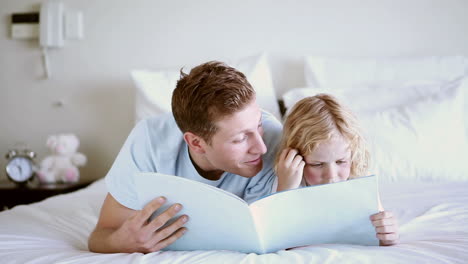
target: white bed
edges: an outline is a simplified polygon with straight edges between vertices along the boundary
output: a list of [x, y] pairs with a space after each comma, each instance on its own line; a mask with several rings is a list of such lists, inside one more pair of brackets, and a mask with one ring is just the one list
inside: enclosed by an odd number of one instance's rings
[[[378, 75], [374, 67], [372, 78], [384, 88], [356, 82], [364, 80], [354, 77], [363, 75], [349, 73], [352, 69], [359, 70], [355, 61], [348, 65], [346, 61], [319, 62], [320, 67], [314, 66], [317, 60], [306, 60], [306, 88], [294, 89], [284, 97], [287, 106], [302, 96], [325, 91], [335, 94], [348, 102], [361, 120], [371, 143], [371, 149], [376, 161], [375, 169], [380, 177], [380, 190], [382, 202], [386, 210], [394, 212], [400, 223], [400, 245], [388, 247], [374, 247], [350, 245], [315, 245], [262, 255], [223, 251], [200, 251], [186, 252], [164, 251], [147, 254], [99, 254], [88, 252], [87, 240], [98, 219], [100, 207], [107, 192], [102, 179], [84, 189], [68, 194], [53, 197], [35, 204], [18, 206], [0, 213], [0, 263], [263, 263], [468, 263], [468, 205], [467, 132], [464, 128], [468, 111], [462, 96], [468, 92], [466, 81], [449, 82], [439, 75], [437, 80], [427, 81], [427, 76], [436, 76], [429, 71], [440, 72], [440, 68], [434, 67], [434, 60], [423, 60], [428, 75], [412, 71], [410, 76], [418, 76], [418, 83], [404, 84], [399, 91], [395, 80], [409, 77], [385, 69], [386, 75]], [[134, 71], [132, 75], [137, 87], [136, 119], [167, 110], [167, 102], [150, 93], [172, 86], [176, 75], [167, 73]], [[274, 113], [278, 110], [265, 57], [238, 62], [235, 66], [244, 71], [258, 92], [262, 107]], [[393, 69], [402, 69], [408, 62], [391, 62]], [[376, 65], [366, 61], [361, 68], [368, 72]], [[350, 76], [330, 76], [329, 69], [336, 75], [341, 70]], [[358, 85], [367, 87], [358, 90], [359, 97], [352, 93]], [[392, 81], [390, 89], [384, 85], [390, 75]], [[346, 84], [329, 82], [334, 80], [348, 80]], [[456, 64], [466, 59], [455, 58]], [[466, 74], [466, 66], [460, 74]], [[436, 60], [439, 66], [443, 60]], [[427, 148], [428, 141], [433, 147]], [[354, 88], [350, 91], [344, 90], [350, 87]], [[460, 76], [449, 76], [453, 79]]]
[[158, 252], [144, 255], [140, 253], [126, 254], [98, 254], [89, 252], [87, 246], [87, 238], [97, 222], [100, 206], [106, 194], [104, 181], [100, 180], [85, 189], [69, 194], [57, 196], [38, 203], [25, 206], [18, 206], [0, 214], [0, 263], [215, 263], [378, 263], [467, 263], [468, 256], [468, 182], [454, 183], [386, 184], [381, 188], [382, 201], [387, 210], [393, 211], [399, 217], [401, 237], [401, 244], [390, 247], [372, 247], [349, 245], [316, 245], [263, 255], [241, 253], [226, 251]]

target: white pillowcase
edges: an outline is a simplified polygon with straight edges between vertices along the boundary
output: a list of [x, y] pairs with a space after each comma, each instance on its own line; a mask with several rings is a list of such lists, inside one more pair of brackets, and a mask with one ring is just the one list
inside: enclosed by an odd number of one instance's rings
[[[132, 70], [131, 75], [136, 87], [136, 107], [135, 111], [136, 117], [136, 122], [142, 119], [152, 116], [171, 111], [171, 101], [172, 93], [175, 88], [176, 84], [180, 77], [179, 69], [158, 71], [140, 70]], [[265, 54], [245, 58], [238, 61], [226, 62], [245, 74], [248, 80], [255, 90], [257, 95], [257, 102], [261, 108], [280, 118], [280, 113], [277, 99], [273, 85], [272, 78], [267, 59]], [[184, 72], [190, 71], [190, 68], [184, 68]]]
[[[393, 86], [402, 88], [407, 91], [406, 86], [415, 86], [419, 85], [425, 87], [429, 84], [437, 85], [449, 81], [468, 76], [468, 58], [463, 56], [438, 56], [386, 58], [347, 58], [315, 56], [306, 56], [304, 72], [306, 81], [306, 86], [316, 88], [338, 88], [344, 90], [353, 90], [362, 88], [362, 86], [381, 86], [388, 87]], [[465, 117], [464, 124], [468, 127], [468, 100], [465, 100], [464, 109]], [[406, 91], [399, 90], [395, 93], [405, 95]], [[468, 98], [468, 89], [465, 89], [465, 98]], [[466, 133], [468, 138], [468, 128]]]
[[398, 106], [404, 104], [408, 104], [426, 97], [433, 94], [442, 93], [452, 87], [460, 86], [465, 78], [459, 78], [452, 81], [441, 83], [414, 83], [397, 85], [393, 84], [373, 84], [356, 86], [352, 89], [347, 89], [340, 87], [323, 87], [317, 88], [309, 87], [292, 89], [283, 95], [283, 101], [286, 109], [290, 109], [297, 101], [307, 96], [312, 96], [318, 93], [327, 93], [332, 94], [354, 111], [376, 111]]
[[408, 85], [403, 89], [396, 87], [392, 89], [379, 89], [374, 86], [367, 86], [357, 90], [329, 89], [316, 89], [310, 88], [294, 89], [284, 95], [283, 99], [287, 108], [291, 108], [297, 101], [305, 97], [324, 92], [334, 95], [343, 103], [351, 109], [361, 122], [363, 129], [368, 140], [375, 171], [383, 182], [394, 181], [402, 182], [427, 181], [443, 181], [468, 180], [468, 169], [465, 165], [468, 155], [468, 146], [463, 117], [463, 109], [464, 93], [468, 88], [468, 80], [460, 79], [443, 84], [419, 85], [414, 86]]
[[159, 71], [133, 70], [131, 75], [136, 87], [136, 96], [135, 115], [136, 123], [145, 118], [158, 115], [167, 112], [171, 112], [171, 101], [172, 93], [180, 76], [180, 72], [176, 70], [170, 71]]
[[405, 182], [430, 181], [432, 182], [468, 180], [468, 168], [466, 164], [468, 156], [468, 147], [463, 120], [463, 94], [462, 89], [468, 88], [465, 81], [462, 85], [450, 87], [442, 93], [437, 93], [422, 100], [381, 111], [357, 113], [369, 143], [375, 169], [382, 182], [392, 181]]
[[307, 56], [305, 59], [305, 77], [307, 86], [316, 88], [321, 87], [335, 87], [340, 86], [344, 88], [351, 89], [355, 86], [374, 84], [392, 83], [398, 85], [403, 83], [422, 82], [443, 82], [455, 79], [468, 73], [468, 59], [462, 56], [426, 57], [398, 58], [332, 58], [316, 56]]

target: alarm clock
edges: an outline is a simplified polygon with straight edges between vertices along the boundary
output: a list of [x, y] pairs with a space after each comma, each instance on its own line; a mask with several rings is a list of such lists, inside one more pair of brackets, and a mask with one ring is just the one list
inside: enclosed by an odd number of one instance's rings
[[34, 170], [35, 166], [34, 163], [34, 159], [36, 155], [33, 151], [27, 150], [20, 151], [16, 150], [11, 150], [5, 155], [8, 160], [6, 167], [6, 173], [8, 178], [12, 181], [18, 184], [24, 184], [33, 179], [35, 174]]

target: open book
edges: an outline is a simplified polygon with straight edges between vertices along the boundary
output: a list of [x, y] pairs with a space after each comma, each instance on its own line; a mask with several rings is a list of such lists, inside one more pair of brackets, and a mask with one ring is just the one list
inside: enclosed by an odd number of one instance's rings
[[185, 213], [190, 217], [185, 226], [189, 229], [184, 235], [164, 250], [228, 250], [262, 254], [299, 246], [328, 243], [340, 243], [366, 245], [378, 245], [374, 227], [369, 219], [370, 215], [378, 212], [377, 176], [369, 176], [336, 183], [306, 187], [272, 194], [249, 204], [233, 194], [209, 185], [179, 177], [155, 173], [137, 173], [134, 178], [141, 208], [158, 196], [164, 196], [168, 199], [165, 205], [152, 215], [158, 215], [174, 203], [182, 203], [183, 209], [176, 217]]

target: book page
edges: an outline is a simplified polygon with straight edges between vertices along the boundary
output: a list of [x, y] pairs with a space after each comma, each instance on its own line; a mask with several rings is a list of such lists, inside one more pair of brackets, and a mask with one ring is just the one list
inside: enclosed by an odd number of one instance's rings
[[260, 246], [251, 214], [246, 202], [233, 194], [212, 186], [202, 183], [171, 175], [166, 175], [158, 173], [138, 173], [134, 175], [136, 189], [138, 194], [140, 203], [142, 207], [155, 198], [159, 196], [165, 196], [167, 200], [166, 204], [153, 215], [153, 217], [160, 214], [171, 205], [175, 203], [179, 203], [183, 205], [182, 211], [177, 214], [176, 217], [185, 214], [189, 216], [189, 220], [185, 226], [188, 230], [182, 237], [164, 250], [230, 250], [244, 252], [254, 252], [251, 250], [259, 250]]
[[376, 176], [368, 176], [337, 183], [313, 186], [276, 193], [253, 202], [250, 206], [257, 230], [266, 252], [275, 252], [279, 250], [300, 246], [329, 243], [336, 243], [370, 245], [378, 245], [378, 241], [375, 235], [375, 230], [368, 216], [378, 212], [378, 189]]

